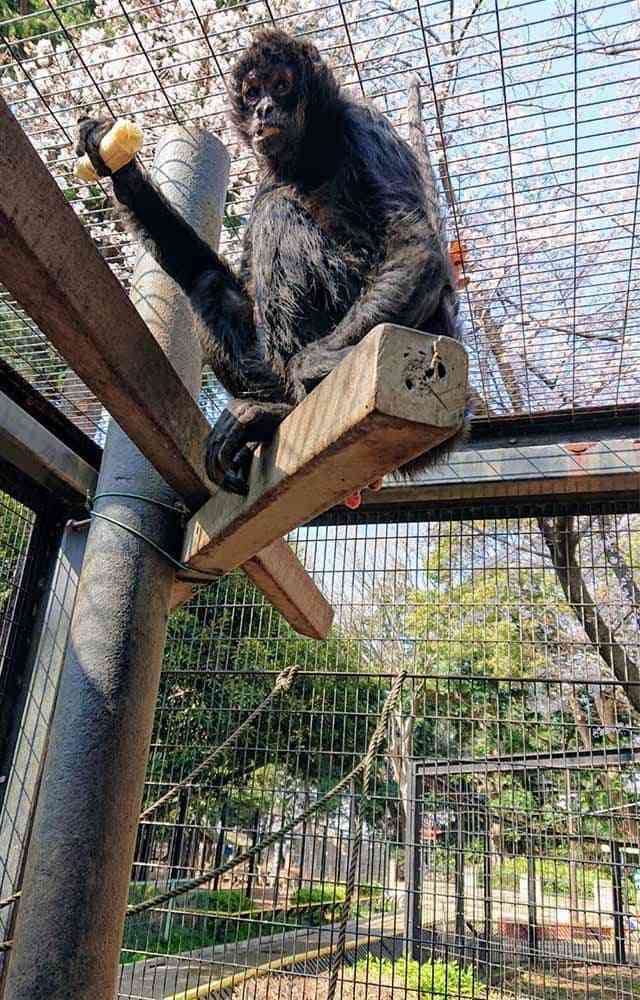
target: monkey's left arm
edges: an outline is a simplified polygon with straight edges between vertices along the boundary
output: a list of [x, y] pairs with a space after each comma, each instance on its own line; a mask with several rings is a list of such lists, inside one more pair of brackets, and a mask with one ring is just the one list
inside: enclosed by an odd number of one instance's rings
[[377, 219], [383, 243], [378, 261], [370, 273], [361, 293], [331, 334], [308, 345], [291, 360], [288, 371], [299, 399], [339, 364], [351, 348], [379, 323], [392, 322], [407, 326], [421, 326], [439, 311], [443, 298], [454, 296], [449, 262], [438, 234], [433, 231], [424, 202], [424, 189], [418, 166], [411, 153], [386, 123], [375, 120], [368, 135], [358, 137], [361, 162], [358, 177], [367, 176], [370, 193], [369, 216]]

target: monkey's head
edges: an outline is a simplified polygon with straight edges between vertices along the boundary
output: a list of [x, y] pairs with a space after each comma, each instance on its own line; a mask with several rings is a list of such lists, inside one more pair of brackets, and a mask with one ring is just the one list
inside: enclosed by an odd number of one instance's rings
[[259, 156], [275, 164], [295, 158], [310, 129], [317, 125], [338, 101], [339, 88], [331, 70], [321, 59], [317, 49], [309, 42], [295, 39], [280, 30], [268, 30], [257, 35], [249, 49], [242, 55], [232, 70], [231, 111], [232, 119], [243, 141]]

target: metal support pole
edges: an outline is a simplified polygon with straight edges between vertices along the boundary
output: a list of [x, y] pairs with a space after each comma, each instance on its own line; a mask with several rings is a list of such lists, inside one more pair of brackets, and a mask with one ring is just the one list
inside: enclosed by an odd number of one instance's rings
[[610, 842], [610, 847], [612, 862], [612, 877], [614, 920], [615, 956], [617, 964], [626, 964], [626, 954], [624, 902], [624, 868], [620, 844], [613, 838]]
[[529, 961], [533, 962], [537, 954], [539, 937], [538, 930], [536, 874], [536, 860], [534, 852], [535, 846], [533, 834], [529, 834], [527, 838], [527, 876], [528, 898], [528, 943]]
[[[257, 860], [254, 854], [249, 862], [245, 894], [248, 899], [252, 898], [253, 887], [257, 872]], [[253, 828], [250, 834], [250, 845], [252, 849], [254, 848], [258, 837], [259, 809], [256, 809], [253, 821]]]
[[[144, 541], [115, 525], [97, 519], [91, 526], [81, 578], [27, 864], [5, 994], [15, 1000], [113, 1000], [142, 791], [160, 673], [174, 572], [167, 560]], [[153, 174], [171, 200], [214, 246], [219, 237], [228, 172], [228, 156], [218, 140], [204, 132], [173, 127], [164, 135], [157, 150]], [[194, 396], [200, 384], [201, 359], [195, 324], [183, 296], [148, 254], [143, 254], [135, 267], [133, 300]], [[171, 504], [176, 497], [117, 426], [111, 422], [98, 485], [98, 493], [130, 493]], [[148, 501], [112, 495], [98, 501], [95, 510], [133, 527], [165, 549], [177, 551], [181, 524], [175, 512]]]
[[461, 806], [457, 818], [455, 862], [455, 932], [456, 950], [460, 960], [464, 960], [465, 946], [465, 890], [464, 879], [465, 815]]
[[[215, 849], [214, 864], [214, 868], [218, 869], [222, 863], [226, 830], [226, 821], [228, 805], [227, 800], [222, 805], [220, 821], [220, 828]], [[218, 891], [220, 875], [215, 875], [213, 881], [213, 891]]]
[[483, 939], [481, 960], [487, 969], [490, 967], [491, 949], [492, 923], [492, 866], [490, 820], [490, 815], [487, 810], [485, 814], [483, 871], [483, 894], [484, 914]]
[[405, 926], [407, 958], [422, 962], [422, 888], [424, 855], [422, 842], [423, 780], [416, 772], [415, 764], [409, 760], [407, 778], [408, 796], [406, 801], [404, 869], [406, 893]]

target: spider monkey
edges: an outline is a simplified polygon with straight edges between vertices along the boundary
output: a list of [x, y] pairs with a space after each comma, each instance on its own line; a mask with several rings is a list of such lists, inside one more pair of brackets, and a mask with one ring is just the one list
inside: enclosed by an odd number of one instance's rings
[[[232, 397], [207, 439], [206, 472], [222, 489], [246, 495], [253, 443], [270, 441], [279, 423], [375, 325], [386, 321], [458, 338], [454, 281], [439, 223], [430, 204], [424, 163], [381, 114], [348, 98], [314, 45], [277, 30], [262, 31], [233, 67], [230, 86], [231, 118], [243, 143], [255, 153], [260, 169], [259, 183], [244, 235], [242, 259], [237, 273], [180, 217], [135, 160], [111, 175], [115, 196], [128, 212], [130, 224], [166, 271], [187, 294], [204, 330], [204, 357]], [[78, 155], [88, 154], [100, 176], [110, 175], [98, 153], [99, 142], [113, 122], [84, 119], [79, 123]], [[435, 460], [432, 452], [411, 463], [411, 469], [421, 468]]]

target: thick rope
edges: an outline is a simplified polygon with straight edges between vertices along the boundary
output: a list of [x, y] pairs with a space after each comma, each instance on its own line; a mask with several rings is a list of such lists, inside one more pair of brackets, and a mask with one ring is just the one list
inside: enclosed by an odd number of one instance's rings
[[364, 761], [364, 770], [360, 805], [357, 812], [356, 827], [350, 853], [348, 873], [338, 933], [336, 948], [331, 957], [331, 971], [326, 1000], [334, 1000], [338, 983], [338, 977], [345, 957], [347, 925], [349, 918], [359, 870], [364, 830], [364, 807], [369, 797], [375, 757], [386, 732], [389, 717], [401, 693], [403, 683], [407, 675], [407, 671], [403, 671], [396, 677], [387, 697], [379, 723], [374, 733]]
[[292, 665], [280, 672], [272, 689], [263, 700], [235, 730], [227, 738], [223, 743], [218, 746], [194, 769], [183, 779], [178, 783], [174, 785], [163, 795], [144, 810], [139, 817], [140, 821], [146, 819], [162, 805], [171, 800], [180, 791], [189, 786], [198, 775], [210, 765], [217, 755], [231, 746], [242, 732], [246, 728], [262, 713], [274, 697], [289, 690], [299, 669], [299, 665]]
[[[280, 672], [272, 689], [258, 706], [250, 714], [230, 735], [223, 743], [218, 746], [192, 771], [180, 782], [172, 787], [162, 796], [148, 807], [140, 814], [139, 821], [146, 819], [162, 805], [169, 801], [180, 791], [192, 783], [195, 777], [208, 767], [215, 757], [235, 742], [238, 737], [264, 710], [275, 696], [288, 690], [291, 686], [300, 667], [296, 665], [291, 665]], [[0, 909], [9, 905], [19, 899], [21, 895], [21, 889], [12, 895], [0, 900]], [[4, 950], [0, 941], [0, 951], [10, 949], [10, 942]], [[122, 494], [128, 496], [131, 494]]]
[[132, 915], [156, 908], [197, 888], [216, 877], [222, 876], [270, 847], [316, 813], [342, 792], [361, 771], [365, 770], [365, 779], [369, 783], [375, 757], [386, 733], [390, 716], [398, 700], [407, 672], [403, 671], [395, 679], [384, 703], [378, 724], [363, 758], [336, 785], [300, 814], [277, 831], [225, 863], [150, 899], [131, 905], [127, 908], [127, 915]]

